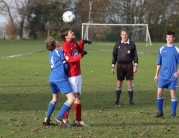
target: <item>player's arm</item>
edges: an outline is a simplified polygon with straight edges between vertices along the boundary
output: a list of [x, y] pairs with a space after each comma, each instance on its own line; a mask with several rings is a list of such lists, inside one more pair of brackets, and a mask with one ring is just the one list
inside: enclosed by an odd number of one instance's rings
[[92, 44], [92, 42], [88, 40], [80, 40], [79, 45], [77, 43], [78, 47], [78, 51], [80, 52], [84, 51], [84, 44], [90, 44], [88, 45]]
[[[177, 78], [179, 77], [179, 69], [178, 67], [177, 73], [176, 71], [173, 75]], [[179, 51], [178, 54], [177, 62], [179, 65]]]
[[157, 64], [156, 71], [154, 79], [155, 82], [158, 82], [158, 77], [159, 73], [162, 63], [162, 57], [160, 53], [160, 49], [158, 52], [158, 59]]
[[137, 51], [135, 43], [134, 44], [134, 66], [136, 66], [137, 68], [138, 64], [138, 58]]
[[81, 53], [84, 49], [84, 44], [83, 40], [80, 40], [79, 45], [77, 42], [76, 45], [77, 43], [78, 52]]
[[65, 62], [66, 61], [64, 55], [63, 51], [60, 49], [58, 49], [58, 54], [62, 62], [64, 61]]
[[137, 51], [135, 43], [134, 44], [134, 63], [133, 72], [136, 73], [137, 71], [138, 62], [138, 58]]
[[117, 61], [117, 47], [116, 49], [117, 44], [115, 44], [112, 55], [112, 62], [111, 71], [114, 75], [115, 71], [115, 65]]
[[[66, 61], [69, 62], [76, 62], [80, 60], [85, 54], [82, 53], [84, 52], [77, 54], [79, 55], [72, 56], [70, 52], [69, 53], [70, 49], [67, 47], [69, 46], [63, 45], [63, 50], [65, 57]], [[86, 52], [86, 54], [87, 54], [87, 53]]]
[[155, 82], [158, 82], [158, 76], [160, 69], [161, 65], [157, 65], [156, 69], [156, 73], [154, 79]]
[[69, 68], [68, 64], [64, 56], [64, 54], [62, 50], [60, 49], [58, 49], [58, 53], [60, 56], [60, 58], [64, 66], [65, 72], [67, 72]]

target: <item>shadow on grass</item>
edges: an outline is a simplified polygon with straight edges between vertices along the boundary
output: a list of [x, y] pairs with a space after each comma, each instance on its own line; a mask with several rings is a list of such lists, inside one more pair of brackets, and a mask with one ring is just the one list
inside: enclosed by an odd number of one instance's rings
[[[45, 85], [28, 85], [28, 87], [24, 86], [10, 86], [13, 90], [9, 91], [11, 92], [6, 92], [0, 93], [0, 98], [1, 110], [7, 111], [26, 110], [43, 110], [47, 108], [47, 106], [51, 99], [51, 94], [49, 86]], [[100, 112], [100, 110], [116, 109], [119, 108], [119, 110], [136, 108], [136, 109], [145, 107], [146, 108], [156, 107], [156, 100], [155, 93], [154, 93], [150, 91], [140, 92], [135, 93], [134, 98], [134, 106], [131, 107], [128, 103], [128, 94], [124, 92], [121, 95], [121, 107], [118, 107], [114, 106], [115, 94], [114, 92], [110, 91], [107, 92], [102, 90], [98, 92], [95, 93], [91, 92], [85, 92], [85, 89], [82, 94], [82, 105], [83, 110], [96, 110]], [[66, 96], [61, 94], [60, 96], [58, 105], [62, 105], [66, 100]], [[36, 89], [35, 91], [36, 87], [38, 87], [37, 91]], [[31, 88], [31, 87], [35, 87], [35, 88]]]
[[20, 88], [25, 87], [23, 88], [30, 87], [45, 87], [43, 86], [47, 87], [45, 86], [49, 87], [49, 85], [45, 84], [41, 85], [35, 84], [30, 84], [28, 85], [14, 85], [4, 86], [0, 86], [2, 88], [7, 88], [7, 87], [11, 88], [9, 87], [14, 88], [18, 88], [19, 87]]
[[103, 126], [114, 126], [122, 128], [125, 128], [131, 126], [131, 127], [134, 126], [169, 126], [167, 127], [175, 125], [179, 125], [179, 123], [177, 121], [173, 122], [169, 121], [170, 122], [163, 122], [165, 123], [159, 122], [148, 122], [144, 123], [146, 122], [131, 123], [120, 124], [119, 122], [119, 124], [109, 123], [97, 123], [90, 125], [93, 126], [98, 126], [96, 127]]

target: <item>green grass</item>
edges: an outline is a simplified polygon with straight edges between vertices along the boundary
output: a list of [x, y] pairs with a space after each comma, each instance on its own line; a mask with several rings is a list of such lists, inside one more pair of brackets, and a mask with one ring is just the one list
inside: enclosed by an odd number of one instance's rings
[[[117, 107], [113, 106], [115, 98], [116, 76], [110, 72], [111, 66], [111, 54], [114, 44], [114, 43], [93, 42], [91, 46], [85, 45], [85, 49], [89, 52], [81, 61], [81, 65], [83, 78], [82, 99], [83, 108], [82, 113], [83, 120], [87, 123], [91, 125], [91, 127], [79, 127], [65, 128], [57, 126], [44, 127], [42, 124], [48, 104], [51, 99], [51, 94], [48, 82], [49, 70], [48, 56], [49, 52], [45, 50], [44, 41], [30, 41], [28, 40], [20, 41], [0, 40], [0, 63], [1, 67], [0, 72], [0, 138], [53, 138], [135, 138], [158, 138], [179, 137], [178, 129], [179, 125], [178, 118], [174, 119], [170, 118], [170, 98], [169, 91], [165, 89], [164, 100], [164, 117], [157, 119], [152, 117], [157, 112], [156, 103], [156, 93], [157, 85], [153, 80], [155, 73], [158, 47], [164, 44], [162, 43], [155, 43], [151, 46], [146, 47], [144, 43], [137, 44], [137, 48], [138, 52], [144, 52], [150, 54], [139, 54], [139, 66], [133, 82], [135, 91], [134, 92], [134, 98], [135, 106], [128, 106], [128, 100], [127, 87], [125, 81], [124, 83], [121, 98], [122, 107]], [[60, 100], [52, 116], [52, 121], [63, 103], [66, 99], [64, 95], [60, 95]], [[72, 109], [69, 117], [71, 123], [74, 118], [74, 113]], [[28, 54], [26, 55], [10, 58], [6, 58], [9, 56], [18, 54]]]

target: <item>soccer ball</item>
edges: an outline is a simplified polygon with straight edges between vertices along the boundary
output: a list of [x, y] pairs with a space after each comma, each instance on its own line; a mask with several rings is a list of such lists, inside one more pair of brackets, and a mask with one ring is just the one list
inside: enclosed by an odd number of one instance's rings
[[65, 23], [69, 23], [73, 21], [75, 18], [75, 16], [73, 12], [71, 11], [66, 11], [65, 13], [64, 11], [62, 18]]

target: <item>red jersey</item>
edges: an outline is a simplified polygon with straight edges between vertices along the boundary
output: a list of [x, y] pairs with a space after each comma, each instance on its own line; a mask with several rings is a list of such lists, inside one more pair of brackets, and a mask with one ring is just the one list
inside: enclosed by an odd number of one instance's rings
[[73, 39], [69, 41], [65, 41], [62, 43], [62, 47], [64, 54], [65, 58], [69, 65], [68, 76], [68, 77], [77, 76], [81, 74], [80, 61], [80, 60], [82, 57], [82, 55], [80, 54], [83, 50], [84, 48], [84, 44], [83, 39], [82, 41], [81, 39], [79, 44]]

